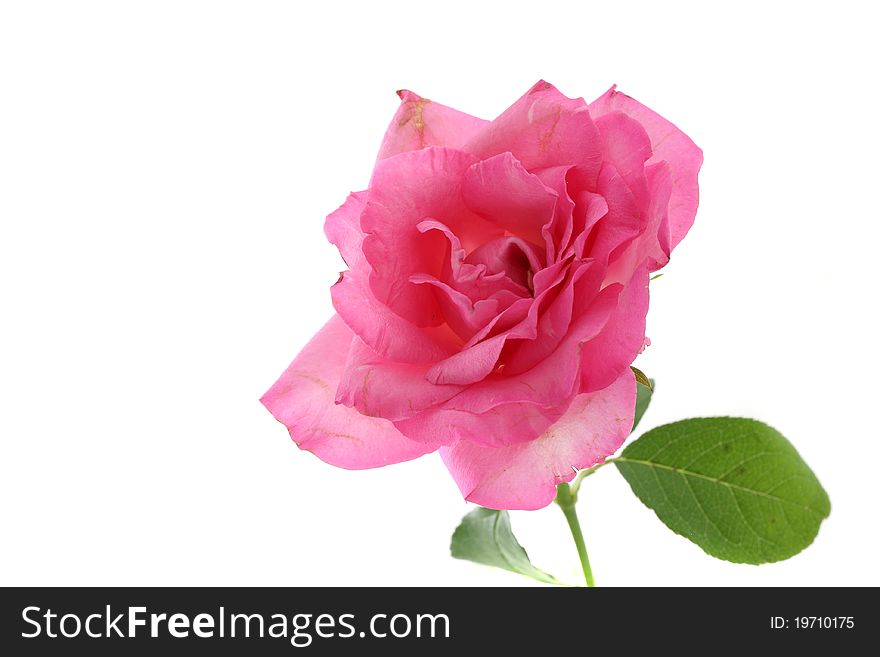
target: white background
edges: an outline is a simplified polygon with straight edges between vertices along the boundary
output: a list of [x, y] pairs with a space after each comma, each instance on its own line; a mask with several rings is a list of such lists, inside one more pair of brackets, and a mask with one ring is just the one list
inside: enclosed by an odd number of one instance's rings
[[[610, 467], [585, 482], [579, 509], [599, 585], [877, 585], [877, 422], [878, 105], [876, 23], [860, 3], [787, 3], [465, 2], [434, 3], [242, 2], [6, 2], [0, 10], [0, 405], [0, 524], [0, 584], [126, 585], [525, 584], [527, 580], [448, 557], [449, 536], [468, 507], [437, 456], [378, 470], [348, 473], [300, 451], [257, 400], [332, 311], [328, 289], [344, 265], [322, 234], [323, 217], [366, 181], [401, 87], [485, 118], [496, 116], [541, 77], [590, 101], [613, 83], [681, 126], [705, 151], [698, 221], [653, 289], [648, 331], [654, 345], [635, 363], [659, 382], [644, 428], [689, 416], [727, 414], [762, 418], [790, 438], [830, 492], [833, 510], [812, 547], [788, 562], [754, 568], [714, 560], [663, 526]], [[574, 583], [577, 559], [560, 511], [513, 512], [514, 528], [537, 564]]]

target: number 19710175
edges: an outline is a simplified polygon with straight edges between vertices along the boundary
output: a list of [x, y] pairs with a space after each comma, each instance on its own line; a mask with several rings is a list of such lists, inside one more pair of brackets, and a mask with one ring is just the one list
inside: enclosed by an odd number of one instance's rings
[[770, 618], [770, 625], [772, 629], [786, 629], [792, 627], [798, 629], [854, 629], [854, 617], [848, 616], [802, 616], [794, 617], [792, 622], [788, 619], [779, 616], [775, 616]]

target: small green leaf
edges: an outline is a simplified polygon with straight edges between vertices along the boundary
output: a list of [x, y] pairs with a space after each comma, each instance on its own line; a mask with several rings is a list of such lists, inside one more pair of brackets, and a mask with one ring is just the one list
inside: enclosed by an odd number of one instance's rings
[[512, 532], [508, 511], [477, 508], [464, 517], [452, 536], [451, 553], [454, 558], [463, 559], [500, 568], [524, 575], [546, 583], [561, 584], [556, 578], [532, 565], [526, 552], [518, 542]]
[[636, 381], [643, 386], [648, 388], [649, 390], [653, 390], [653, 384], [651, 380], [639, 369], [631, 365], [631, 369], [635, 376]]
[[653, 379], [649, 379], [650, 386], [637, 385], [637, 396], [632, 431], [636, 431], [635, 430], [648, 407], [651, 401], [654, 389], [655, 383]]
[[815, 476], [790, 443], [774, 429], [756, 420], [740, 418], [719, 417], [682, 420], [652, 429], [628, 446], [614, 462], [637, 496], [673, 531], [691, 540], [712, 556], [737, 563], [759, 564], [787, 559], [807, 547], [814, 540], [822, 520], [830, 514], [829, 498]]

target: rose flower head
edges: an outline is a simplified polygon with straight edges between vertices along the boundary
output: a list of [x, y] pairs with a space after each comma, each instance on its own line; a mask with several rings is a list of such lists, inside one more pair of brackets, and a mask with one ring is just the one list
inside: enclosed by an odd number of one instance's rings
[[261, 400], [300, 446], [332, 465], [352, 469], [379, 467], [438, 451], [466, 499], [494, 509], [539, 509], [554, 500], [555, 486], [615, 452], [632, 429], [637, 386], [630, 365], [644, 346], [649, 274], [662, 267], [692, 225], [697, 208], [701, 150], [672, 123], [613, 88], [592, 103], [567, 97], [542, 80], [493, 121], [482, 120], [405, 91], [383, 141], [367, 191], [354, 192], [325, 222], [325, 232], [350, 268], [330, 290], [336, 315], [315, 335]]

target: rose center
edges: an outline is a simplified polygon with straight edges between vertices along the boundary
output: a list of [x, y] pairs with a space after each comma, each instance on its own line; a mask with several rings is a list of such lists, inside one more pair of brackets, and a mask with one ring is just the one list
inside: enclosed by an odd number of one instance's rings
[[522, 296], [534, 296], [533, 278], [536, 272], [543, 268], [540, 248], [517, 236], [506, 236], [489, 241], [468, 254], [465, 260], [466, 264], [483, 265], [486, 270], [485, 276], [490, 277], [501, 274], [516, 285], [521, 290]]

